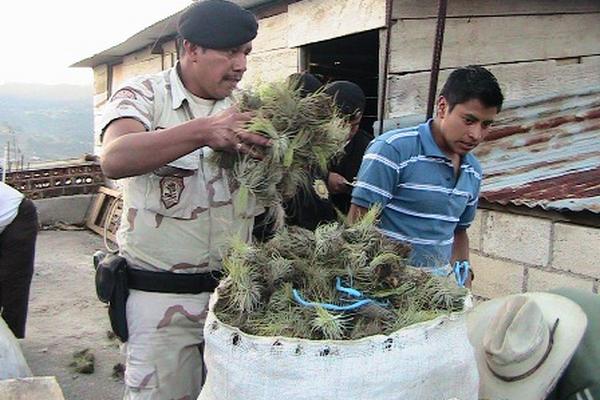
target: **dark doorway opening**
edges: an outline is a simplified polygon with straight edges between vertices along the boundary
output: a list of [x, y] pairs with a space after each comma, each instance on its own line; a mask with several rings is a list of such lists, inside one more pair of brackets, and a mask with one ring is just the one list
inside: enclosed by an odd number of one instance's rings
[[373, 123], [377, 120], [378, 98], [379, 50], [379, 31], [375, 30], [346, 36], [309, 45], [304, 48], [306, 60], [306, 66], [309, 72], [317, 76], [325, 83], [336, 80], [346, 80], [354, 82], [362, 88], [366, 97], [366, 106], [361, 124], [361, 128], [373, 134]]

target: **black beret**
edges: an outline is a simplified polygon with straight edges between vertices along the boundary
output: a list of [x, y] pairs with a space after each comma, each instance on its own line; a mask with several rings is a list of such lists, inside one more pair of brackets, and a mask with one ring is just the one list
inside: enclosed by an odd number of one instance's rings
[[352, 116], [358, 112], [363, 112], [365, 107], [365, 95], [362, 89], [354, 83], [347, 81], [336, 81], [331, 83], [330, 83], [325, 87], [324, 92], [332, 96], [337, 107], [345, 116]]
[[305, 72], [306, 73], [294, 73], [288, 77], [288, 82], [291, 88], [295, 90], [299, 90], [301, 97], [306, 97], [306, 96], [315, 92], [322, 87], [321, 81], [313, 75], [309, 73]]
[[257, 36], [258, 24], [256, 18], [252, 13], [231, 2], [223, 0], [208, 0], [204, 1], [198, 1], [189, 6], [180, 16], [178, 22], [178, 32], [181, 37], [199, 46], [211, 49], [224, 49], [236, 47], [253, 40]]

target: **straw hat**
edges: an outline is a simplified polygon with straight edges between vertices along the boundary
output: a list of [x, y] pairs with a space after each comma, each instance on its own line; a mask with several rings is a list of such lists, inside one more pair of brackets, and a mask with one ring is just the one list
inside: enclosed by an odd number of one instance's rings
[[479, 398], [489, 400], [542, 400], [549, 394], [563, 371], [567, 366], [583, 335], [587, 324], [587, 317], [580, 307], [572, 301], [562, 296], [546, 293], [526, 293], [491, 300], [478, 305], [468, 316], [469, 339], [474, 347], [480, 376]]

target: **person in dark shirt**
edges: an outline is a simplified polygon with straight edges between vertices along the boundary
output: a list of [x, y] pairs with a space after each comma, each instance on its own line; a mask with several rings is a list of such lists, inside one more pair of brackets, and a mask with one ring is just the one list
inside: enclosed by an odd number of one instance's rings
[[300, 189], [294, 197], [284, 203], [285, 214], [286, 214], [285, 220], [286, 224], [300, 227], [311, 230], [315, 230], [320, 224], [333, 222], [337, 220], [337, 213], [329, 197], [326, 182], [326, 177], [320, 171], [309, 171], [310, 183], [308, 187]]
[[318, 78], [311, 74], [306, 72], [301, 73], [295, 73], [289, 76], [287, 79], [288, 84], [294, 89], [299, 91], [301, 97], [305, 97], [310, 94], [314, 93], [318, 90], [322, 88], [323, 84]]
[[347, 215], [350, 207], [351, 199], [352, 184], [359, 170], [365, 150], [374, 137], [359, 127], [365, 106], [365, 95], [362, 89], [354, 83], [347, 81], [335, 81], [325, 86], [324, 92], [331, 95], [340, 112], [346, 117], [350, 125], [348, 141], [344, 148], [344, 155], [330, 164], [327, 182], [331, 200], [335, 206], [342, 214]]
[[35, 249], [38, 230], [38, 218], [36, 208], [33, 202], [18, 191], [7, 184], [0, 182], [0, 316], [5, 322], [16, 338], [24, 338], [28, 308], [29, 292], [34, 269]]
[[[308, 172], [310, 182], [309, 186], [299, 189], [297, 194], [291, 199], [284, 203], [284, 207], [286, 216], [285, 221], [287, 225], [292, 225], [311, 230], [315, 230], [318, 225], [323, 223], [334, 222], [337, 218], [337, 214], [333, 205], [330, 199], [326, 184], [327, 180], [327, 175], [317, 170], [312, 170]], [[323, 88], [320, 80], [310, 73], [300, 73], [291, 75], [288, 80], [293, 87], [300, 90], [300, 95], [305, 97]]]
[[[327, 186], [327, 175], [315, 170], [308, 171], [309, 185], [304, 188], [300, 188], [294, 197], [284, 202], [285, 220], [286, 225], [297, 226], [314, 231], [319, 224], [337, 221], [337, 213], [329, 197]], [[313, 75], [309, 73], [297, 73], [289, 76], [287, 80], [291, 87], [298, 90], [302, 98], [322, 88], [322, 83]], [[262, 241], [270, 239], [274, 233], [273, 221], [269, 221], [265, 213], [256, 217], [253, 235], [257, 240]]]

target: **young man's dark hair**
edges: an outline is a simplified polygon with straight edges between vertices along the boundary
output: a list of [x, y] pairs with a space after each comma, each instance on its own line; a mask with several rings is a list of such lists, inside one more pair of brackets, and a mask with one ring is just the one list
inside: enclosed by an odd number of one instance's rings
[[366, 98], [363, 90], [355, 83], [348, 81], [334, 81], [325, 86], [324, 93], [330, 95], [341, 115], [345, 117], [349, 125], [348, 141], [344, 148], [344, 155], [339, 159], [332, 161], [329, 167], [328, 184], [331, 200], [338, 210], [346, 215], [350, 207], [352, 184], [360, 167], [365, 150], [372, 139], [372, 135], [360, 128], [361, 119], [365, 108]]
[[500, 112], [504, 98], [497, 80], [493, 74], [483, 67], [471, 65], [457, 69], [451, 73], [441, 91], [440, 95], [445, 98], [449, 106], [451, 112], [455, 105], [467, 102], [472, 99], [480, 100], [483, 105], [487, 107], [496, 107], [497, 111]]

